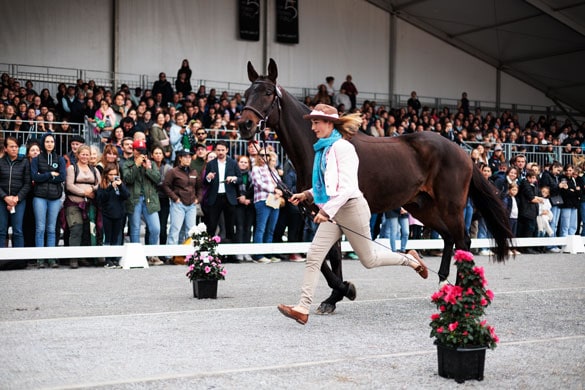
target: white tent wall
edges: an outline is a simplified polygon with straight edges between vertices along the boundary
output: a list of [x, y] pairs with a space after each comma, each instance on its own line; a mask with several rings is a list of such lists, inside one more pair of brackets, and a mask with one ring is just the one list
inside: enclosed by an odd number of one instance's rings
[[[366, 92], [408, 94], [414, 89], [422, 96], [459, 98], [462, 91], [467, 91], [471, 100], [496, 101], [496, 70], [491, 66], [441, 41], [403, 21], [397, 19], [394, 90], [390, 92], [390, 15], [363, 0], [325, 0], [299, 1], [299, 29], [300, 41], [299, 45], [281, 44], [275, 41], [275, 1], [268, 0], [268, 30], [265, 38], [262, 26], [260, 42], [241, 41], [238, 37], [237, 0], [171, 0], [163, 2], [152, 0], [95, 0], [34, 0], [22, 1], [0, 0], [0, 7], [3, 11], [3, 22], [0, 28], [0, 62], [109, 71], [114, 70], [114, 52], [118, 72], [154, 76], [163, 71], [173, 78], [183, 58], [190, 59], [194, 84], [199, 80], [213, 80], [247, 84], [246, 61], [251, 60], [261, 74], [265, 72], [266, 63], [262, 63], [263, 46], [266, 38], [267, 56], [275, 58], [279, 66], [279, 82], [284, 86], [315, 87], [331, 74], [336, 78], [335, 86], [339, 87], [347, 74], [351, 74], [359, 90]], [[542, 93], [509, 76], [502, 74], [501, 102], [546, 105], [553, 104]], [[117, 28], [117, 51], [112, 42]]]
[[[485, 101], [496, 102], [496, 85], [497, 73], [496, 68], [442, 41], [402, 20], [398, 20], [397, 29], [397, 48], [395, 94], [407, 95], [414, 90], [421, 96], [433, 96], [453, 98], [460, 98], [462, 92], [467, 92], [469, 99], [476, 101]], [[543, 93], [528, 85], [502, 72], [501, 81], [500, 102], [505, 103], [519, 103], [543, 106], [549, 106], [554, 104]]]
[[268, 34], [269, 40], [268, 55], [276, 60], [279, 66], [279, 81], [283, 86], [291, 85], [313, 87], [325, 82], [325, 76], [335, 76], [335, 89], [339, 88], [347, 74], [351, 74], [358, 90], [388, 94], [389, 76], [389, 39], [390, 19], [389, 14], [382, 12], [376, 7], [362, 0], [319, 0], [317, 1], [300, 1], [299, 6], [299, 45], [280, 44], [275, 41], [274, 1], [269, 1], [269, 13]]
[[0, 28], [0, 62], [5, 63], [60, 67], [109, 71], [112, 67], [112, 51], [111, 51], [113, 31], [111, 27], [113, 23], [112, 1], [60, 0], [28, 0], [24, 1], [0, 0], [0, 8], [2, 12]]

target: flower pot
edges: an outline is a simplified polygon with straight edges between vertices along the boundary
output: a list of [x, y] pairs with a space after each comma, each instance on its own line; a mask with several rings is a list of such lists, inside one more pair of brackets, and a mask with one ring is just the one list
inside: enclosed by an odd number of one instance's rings
[[438, 365], [438, 372], [441, 377], [453, 379], [458, 383], [462, 383], [466, 380], [483, 380], [484, 372], [485, 354], [487, 347], [451, 348], [437, 343]]
[[194, 297], [200, 299], [204, 299], [208, 298], [215, 299], [217, 298], [217, 292], [218, 280], [210, 280], [198, 279], [193, 281], [193, 289]]

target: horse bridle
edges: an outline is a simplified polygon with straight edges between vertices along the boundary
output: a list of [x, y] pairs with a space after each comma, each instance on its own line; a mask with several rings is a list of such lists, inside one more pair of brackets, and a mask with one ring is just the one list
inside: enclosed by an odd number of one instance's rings
[[252, 83], [252, 87], [255, 84], [268, 84], [274, 86], [274, 98], [270, 106], [265, 115], [262, 114], [259, 110], [254, 107], [246, 105], [242, 110], [243, 111], [248, 110], [255, 114], [259, 118], [260, 118], [256, 127], [256, 133], [260, 133], [265, 130], [267, 121], [274, 109], [278, 107], [279, 113], [281, 110], [280, 100], [282, 96], [282, 94], [278, 86], [274, 83], [263, 80], [257, 80]]

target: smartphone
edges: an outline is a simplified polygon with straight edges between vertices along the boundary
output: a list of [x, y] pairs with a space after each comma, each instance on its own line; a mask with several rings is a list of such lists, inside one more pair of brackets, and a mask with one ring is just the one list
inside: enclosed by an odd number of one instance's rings
[[116, 181], [120, 180], [120, 176], [115, 176], [114, 179], [114, 181]]

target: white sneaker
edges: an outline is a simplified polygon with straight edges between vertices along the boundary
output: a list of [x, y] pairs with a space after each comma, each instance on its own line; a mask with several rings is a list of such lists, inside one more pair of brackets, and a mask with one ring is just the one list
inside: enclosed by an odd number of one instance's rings
[[236, 255], [236, 260], [242, 262], [240, 261], [244, 261], [244, 259], [243, 255]]
[[271, 263], [271, 259], [264, 257], [261, 258], [257, 260], [254, 260], [254, 263], [258, 263], [263, 264]]
[[271, 263], [276, 263], [281, 262], [281, 259], [278, 257], [271, 257], [270, 260]]
[[484, 256], [489, 256], [493, 255], [493, 252], [489, 250], [484, 250], [486, 249], [479, 251], [479, 255]]
[[244, 261], [251, 262], [253, 262], [254, 261], [252, 257], [248, 254], [247, 254], [243, 255], [243, 257]]
[[556, 247], [552, 247], [547, 250], [547, 252], [552, 253], [559, 253], [561, 252], [560, 248]]

